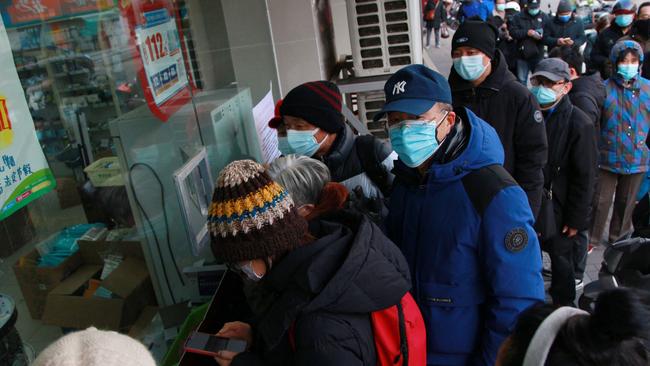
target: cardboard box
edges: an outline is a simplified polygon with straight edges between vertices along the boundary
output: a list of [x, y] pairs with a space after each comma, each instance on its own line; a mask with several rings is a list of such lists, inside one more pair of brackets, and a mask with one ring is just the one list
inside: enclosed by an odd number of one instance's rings
[[63, 209], [79, 205], [81, 204], [81, 198], [77, 186], [77, 181], [73, 178], [57, 178], [56, 180], [57, 184], [56, 189], [59, 202], [61, 209]]
[[[106, 242], [78, 241], [82, 263], [81, 267], [51, 291], [48, 296], [42, 321], [46, 324], [77, 329], [84, 329], [91, 326], [104, 329], [126, 332], [136, 321], [145, 307], [157, 304], [151, 280], [139, 242]], [[100, 286], [114, 294], [113, 298], [104, 298], [95, 296], [83, 297], [82, 295], [90, 279], [99, 279], [104, 264], [102, 256], [106, 254], [120, 254], [124, 258], [120, 265], [102, 281]]]
[[67, 277], [81, 266], [81, 256], [78, 252], [68, 258], [56, 267], [41, 268], [37, 266], [40, 253], [35, 249], [22, 257], [14, 264], [13, 269], [32, 319], [39, 320], [43, 314], [46, 302], [47, 296], [51, 290], [57, 286]]

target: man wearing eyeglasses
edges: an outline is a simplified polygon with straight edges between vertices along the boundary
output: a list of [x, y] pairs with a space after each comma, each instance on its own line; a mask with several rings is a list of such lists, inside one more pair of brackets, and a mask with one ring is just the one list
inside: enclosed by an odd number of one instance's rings
[[421, 65], [412, 65], [399, 70], [385, 84], [386, 104], [376, 119], [387, 113], [386, 126], [393, 149], [399, 155], [393, 170], [395, 177], [387, 222], [388, 235], [401, 249], [409, 264], [413, 286], [413, 294], [421, 309], [427, 328], [427, 365], [493, 365], [500, 345], [509, 334], [520, 312], [544, 298], [540, 250], [533, 224], [534, 219], [525, 193], [503, 167], [504, 151], [495, 130], [467, 108], [453, 109], [449, 84], [443, 76]]
[[574, 305], [575, 295], [574, 253], [577, 249], [577, 233], [589, 228], [589, 214], [593, 196], [596, 165], [595, 128], [588, 116], [578, 108], [573, 106], [568, 96], [572, 86], [570, 68], [566, 62], [558, 58], [549, 58], [540, 62], [530, 80], [532, 94], [536, 97], [541, 107], [545, 120], [549, 147], [547, 164], [544, 170], [546, 199], [543, 200], [542, 211], [538, 218], [538, 228], [544, 228], [541, 236], [544, 240], [542, 247], [549, 253], [552, 263], [552, 279], [550, 291], [554, 304], [562, 306]]

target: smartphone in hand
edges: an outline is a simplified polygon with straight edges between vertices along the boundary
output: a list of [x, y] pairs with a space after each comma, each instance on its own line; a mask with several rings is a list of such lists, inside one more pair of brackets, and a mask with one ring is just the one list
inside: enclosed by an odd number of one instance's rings
[[201, 332], [193, 332], [185, 344], [185, 351], [213, 357], [217, 355], [219, 351], [228, 351], [236, 353], [241, 353], [245, 351], [247, 346], [247, 342], [243, 340], [219, 337]]

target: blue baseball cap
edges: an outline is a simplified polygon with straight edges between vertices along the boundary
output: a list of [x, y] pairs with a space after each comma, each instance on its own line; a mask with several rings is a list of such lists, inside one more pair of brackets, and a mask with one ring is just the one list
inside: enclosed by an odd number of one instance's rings
[[430, 69], [423, 65], [409, 65], [399, 70], [389, 78], [385, 85], [384, 90], [386, 98], [386, 102], [381, 111], [374, 116], [374, 121], [378, 120], [384, 115], [389, 112], [402, 112], [418, 116], [428, 111], [438, 102], [448, 104], [452, 104], [451, 91], [447, 79], [437, 72]]

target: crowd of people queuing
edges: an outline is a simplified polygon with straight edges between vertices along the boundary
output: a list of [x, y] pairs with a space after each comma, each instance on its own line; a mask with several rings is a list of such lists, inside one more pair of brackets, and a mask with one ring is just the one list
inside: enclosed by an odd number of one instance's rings
[[[379, 341], [377, 313], [398, 305], [399, 326], [392, 330], [401, 344], [393, 364], [537, 366], [550, 365], [650, 365], [650, 295], [634, 288], [603, 291], [591, 313], [575, 308], [576, 289], [581, 287], [589, 247], [609, 244], [632, 233], [632, 218], [640, 185], [647, 182], [650, 153], [647, 143], [650, 130], [650, 83], [646, 59], [650, 50], [650, 3], [617, 2], [611, 13], [587, 22], [577, 16], [575, 3], [562, 0], [553, 15], [542, 12], [542, 1], [468, 0], [459, 11], [460, 24], [451, 41], [452, 68], [448, 78], [422, 65], [410, 65], [394, 73], [384, 85], [386, 103], [375, 119], [385, 118], [388, 141], [355, 134], [341, 113], [342, 96], [335, 83], [324, 81], [307, 82], [292, 89], [276, 106], [276, 115], [268, 124], [277, 131], [282, 156], [267, 166], [248, 160], [234, 161], [222, 170], [216, 183], [208, 221], [214, 255], [240, 276], [252, 318], [226, 324], [217, 336], [247, 340], [248, 349], [241, 353], [222, 351], [214, 360], [220, 365], [381, 365], [385, 338]], [[440, 32], [448, 18], [451, 0], [429, 1], [423, 9], [429, 47], [432, 29], [436, 47], [440, 46]], [[551, 259], [550, 301], [546, 302], [541, 251], [546, 251]], [[590, 42], [584, 27], [597, 29], [597, 38]], [[423, 319], [423, 332], [418, 332], [418, 323], [410, 319]], [[407, 307], [404, 299], [413, 299], [417, 307]]]

